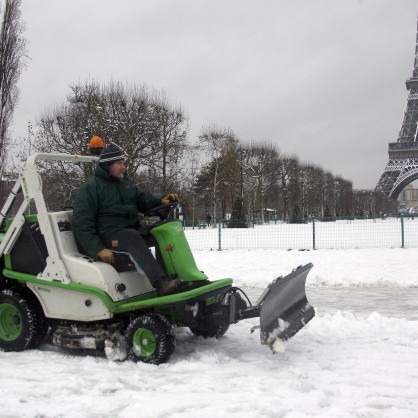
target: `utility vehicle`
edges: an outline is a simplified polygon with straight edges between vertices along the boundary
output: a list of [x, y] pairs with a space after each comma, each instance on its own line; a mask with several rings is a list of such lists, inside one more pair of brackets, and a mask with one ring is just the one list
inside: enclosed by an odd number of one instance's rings
[[[298, 267], [287, 276], [278, 278], [270, 284], [253, 306], [241, 290], [234, 286], [231, 278], [211, 280], [197, 267], [180, 221], [167, 216], [176, 203], [159, 206], [145, 215], [159, 217], [146, 231], [155, 238], [157, 251], [161, 254], [161, 264], [170, 277], [180, 277], [182, 283], [175, 294], [159, 297], [146, 276], [132, 267], [129, 258], [118, 255], [118, 264], [114, 266], [92, 259], [79, 251], [71, 228], [72, 210], [48, 211], [38, 162], [59, 162], [63, 164], [96, 164], [99, 157], [61, 154], [35, 154], [29, 157], [0, 214], [0, 261], [1, 265], [0, 286], [0, 349], [7, 351], [18, 351], [35, 348], [46, 339], [54, 344], [65, 348], [103, 350], [112, 359], [127, 359], [155, 364], [167, 362], [175, 350], [175, 327], [188, 327], [193, 334], [207, 338], [219, 338], [227, 331], [230, 325], [248, 318], [260, 317], [260, 340], [274, 351], [280, 350], [283, 342], [298, 332], [315, 314], [313, 307], [308, 303], [305, 292], [305, 281], [312, 264]], [[12, 206], [19, 206], [14, 216], [10, 215]], [[15, 199], [22, 195], [20, 207]]]

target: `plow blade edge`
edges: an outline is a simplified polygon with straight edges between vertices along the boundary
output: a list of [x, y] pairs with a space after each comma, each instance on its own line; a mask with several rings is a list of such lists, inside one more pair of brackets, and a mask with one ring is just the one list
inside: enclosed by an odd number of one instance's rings
[[308, 302], [305, 291], [305, 286], [306, 278], [313, 265], [311, 263], [299, 267], [286, 276], [277, 278], [268, 288], [269, 289], [261, 305], [260, 318], [260, 332], [261, 342], [269, 346], [273, 352], [278, 352], [283, 351], [285, 344], [284, 342], [293, 336], [301, 329], [315, 316], [315, 312], [312, 306]]

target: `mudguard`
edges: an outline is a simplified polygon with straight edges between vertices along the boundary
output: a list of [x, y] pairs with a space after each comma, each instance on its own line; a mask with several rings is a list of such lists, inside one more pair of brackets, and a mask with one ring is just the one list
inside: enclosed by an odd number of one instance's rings
[[269, 346], [273, 352], [280, 352], [284, 350], [285, 346], [285, 341], [292, 337], [310, 321], [315, 315], [314, 309], [308, 302], [305, 291], [305, 286], [306, 278], [313, 265], [310, 263], [306, 265], [298, 267], [285, 277], [280, 277], [270, 284], [259, 300], [261, 299], [260, 322], [260, 334], [261, 342]]

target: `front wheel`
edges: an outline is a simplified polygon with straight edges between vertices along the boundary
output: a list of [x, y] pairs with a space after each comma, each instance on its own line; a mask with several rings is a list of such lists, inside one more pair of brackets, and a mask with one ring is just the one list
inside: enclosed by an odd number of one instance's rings
[[35, 348], [41, 341], [45, 334], [45, 320], [37, 305], [30, 299], [17, 292], [7, 289], [0, 292], [0, 349], [4, 351], [22, 351], [28, 348]]
[[168, 361], [174, 352], [176, 344], [173, 328], [170, 322], [164, 316], [157, 314], [148, 314], [137, 317], [131, 321], [126, 330], [125, 334], [125, 338], [127, 349], [127, 356], [129, 360], [143, 362], [157, 365]]

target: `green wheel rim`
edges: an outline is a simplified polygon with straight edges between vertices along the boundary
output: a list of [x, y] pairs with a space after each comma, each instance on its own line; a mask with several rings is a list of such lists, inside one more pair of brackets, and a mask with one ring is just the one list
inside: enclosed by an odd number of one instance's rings
[[148, 357], [154, 354], [156, 347], [155, 337], [153, 332], [145, 328], [140, 328], [135, 331], [133, 338], [133, 349], [136, 355], [142, 357]]
[[4, 303], [0, 305], [0, 339], [4, 341], [13, 341], [17, 339], [20, 335], [22, 331], [22, 319], [20, 314], [18, 310], [14, 305], [8, 303]]

